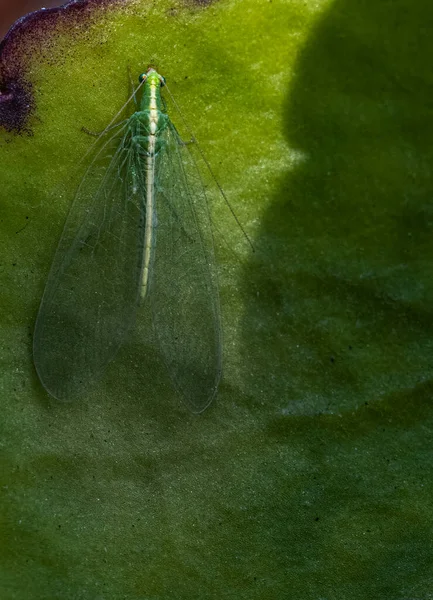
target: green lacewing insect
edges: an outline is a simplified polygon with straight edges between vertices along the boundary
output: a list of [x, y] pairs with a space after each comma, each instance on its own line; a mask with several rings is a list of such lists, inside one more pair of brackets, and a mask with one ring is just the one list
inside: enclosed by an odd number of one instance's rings
[[[97, 139], [86, 171], [76, 193], [50, 270], [35, 326], [33, 351], [35, 367], [43, 386], [50, 395], [60, 400], [70, 400], [82, 395], [100, 378], [125, 341], [140, 311], [150, 311], [152, 325], [143, 332], [141, 342], [146, 349], [157, 352], [162, 357], [173, 385], [194, 414], [204, 411], [216, 395], [221, 375], [222, 347], [219, 301], [210, 217], [202, 181], [195, 162], [188, 147], [181, 139], [168, 114], [161, 92], [166, 80], [150, 67], [139, 79], [140, 84], [126, 104]], [[130, 104], [135, 102], [135, 112], [127, 118], [117, 121]]]

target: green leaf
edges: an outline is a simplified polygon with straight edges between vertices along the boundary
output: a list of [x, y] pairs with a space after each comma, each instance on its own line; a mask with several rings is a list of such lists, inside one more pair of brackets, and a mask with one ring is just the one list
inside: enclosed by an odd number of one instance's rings
[[[0, 133], [2, 314], [0, 397], [2, 401], [0, 596], [6, 600], [131, 599], [398, 599], [431, 597], [432, 398], [433, 281], [432, 152], [430, 3], [395, 0], [357, 2], [226, 0], [215, 2], [135, 2], [79, 2], [18, 27], [3, 43], [1, 58]], [[43, 391], [32, 365], [31, 346], [34, 321], [50, 265], [73, 194], [55, 195], [93, 142], [80, 129], [102, 130], [124, 103], [129, 93], [128, 66], [135, 77], [151, 64], [163, 74], [255, 249], [253, 255], [228, 211], [214, 193], [210, 195], [217, 238], [224, 331], [224, 377], [216, 403], [200, 417], [190, 415], [173, 392], [159, 364], [141, 364], [138, 334], [133, 335], [92, 395], [72, 404], [55, 403]]]

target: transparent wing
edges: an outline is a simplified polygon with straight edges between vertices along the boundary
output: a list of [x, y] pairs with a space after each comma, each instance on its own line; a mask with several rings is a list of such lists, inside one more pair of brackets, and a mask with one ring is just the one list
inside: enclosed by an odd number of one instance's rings
[[100, 377], [107, 364], [115, 355], [134, 319], [137, 308], [142, 257], [141, 251], [143, 234], [142, 185], [139, 154], [130, 141], [137, 125], [134, 117], [102, 135], [97, 142], [97, 151], [79, 187], [69, 214], [54, 258], [37, 318], [34, 336], [34, 362], [41, 381], [48, 392], [56, 398], [68, 400], [83, 393], [91, 382]]
[[202, 182], [194, 161], [187, 147], [181, 141], [171, 122], [164, 134], [165, 147], [158, 158], [156, 173], [155, 195], [156, 215], [156, 240], [150, 284], [150, 301], [153, 324], [170, 377], [190, 409], [196, 413], [202, 412], [210, 403], [215, 396], [221, 375], [222, 348], [218, 289], [215, 268], [210, 217]]

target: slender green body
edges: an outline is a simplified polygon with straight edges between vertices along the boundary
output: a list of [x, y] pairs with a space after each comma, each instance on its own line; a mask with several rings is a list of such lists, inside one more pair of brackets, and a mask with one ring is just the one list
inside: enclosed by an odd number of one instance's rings
[[146, 135], [133, 140], [133, 143], [141, 145], [145, 153], [146, 187], [146, 229], [145, 233], [143, 270], [141, 288], [141, 298], [145, 299], [148, 282], [152, 251], [153, 237], [155, 181], [155, 161], [164, 143], [162, 136], [168, 125], [168, 116], [162, 112], [162, 103], [160, 90], [163, 80], [157, 72], [153, 70], [148, 73], [145, 81], [140, 108], [140, 112], [135, 113], [135, 117], [142, 123]]
[[144, 265], [141, 286], [141, 296], [143, 300], [146, 295], [153, 241], [153, 219], [155, 188], [155, 161], [164, 143], [161, 137], [168, 125], [168, 116], [162, 112], [161, 87], [162, 77], [155, 71], [150, 71], [146, 78], [139, 112], [136, 118], [140, 119], [147, 134], [141, 139], [136, 140], [137, 144], [142, 144], [146, 154], [145, 162], [146, 176], [146, 229], [144, 245]]
[[[153, 68], [140, 77], [141, 99], [138, 105], [135, 92], [136, 111], [129, 117], [108, 126], [98, 139], [81, 183], [76, 193], [49, 275], [37, 319], [34, 337], [34, 362], [42, 384], [51, 395], [59, 399], [68, 400], [86, 393], [94, 382], [101, 378], [107, 366], [126, 339], [132, 326], [139, 320], [144, 377], [147, 357], [157, 355], [164, 361], [173, 384], [191, 410], [197, 413], [203, 411], [216, 395], [221, 373], [222, 348], [218, 293], [213, 255], [213, 242], [208, 209], [201, 178], [191, 154], [179, 137], [166, 111], [160, 90], [166, 81]], [[150, 315], [151, 324], [145, 327], [140, 325]]]

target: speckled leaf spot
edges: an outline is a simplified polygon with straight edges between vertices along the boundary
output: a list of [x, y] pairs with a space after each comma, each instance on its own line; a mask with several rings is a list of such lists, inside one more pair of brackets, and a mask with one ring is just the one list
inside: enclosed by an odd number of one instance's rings
[[[34, 337], [34, 361], [39, 377], [48, 394], [60, 400], [70, 400], [82, 395], [99, 379], [124, 342], [140, 311], [150, 311], [152, 325], [140, 340], [151, 349], [155, 339], [173, 385], [193, 412], [199, 413], [206, 409], [216, 395], [221, 375], [222, 351], [219, 300], [210, 217], [201, 177], [187, 144], [183, 143], [169, 117], [161, 92], [166, 80], [151, 67], [139, 77], [140, 84], [128, 102], [98, 138], [90, 155], [87, 169], [77, 191], [52, 264], [37, 318]], [[136, 112], [123, 120], [120, 116], [133, 104]]]

